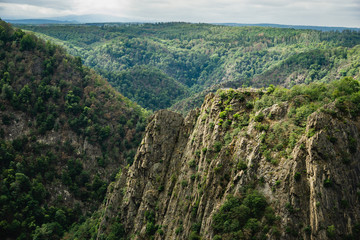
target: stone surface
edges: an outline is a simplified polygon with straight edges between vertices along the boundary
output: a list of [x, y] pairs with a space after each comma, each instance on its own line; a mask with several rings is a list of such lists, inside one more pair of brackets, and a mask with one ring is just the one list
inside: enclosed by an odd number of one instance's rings
[[[299, 139], [287, 158], [281, 157], [276, 151], [271, 155], [278, 160], [278, 164], [271, 164], [261, 153], [261, 132], [255, 129], [256, 123], [251, 120], [248, 127], [237, 133], [233, 133], [233, 137], [227, 142], [227, 131], [219, 126], [219, 114], [222, 110], [219, 95], [209, 94], [205, 99], [201, 109], [192, 111], [184, 120], [179, 114], [164, 110], [157, 112], [150, 121], [141, 145], [137, 152], [134, 163], [130, 168], [122, 170], [122, 174], [110, 189], [98, 233], [99, 237], [108, 231], [113, 218], [119, 215], [128, 235], [135, 239], [147, 239], [145, 212], [150, 211], [155, 212], [155, 224], [161, 226], [164, 234], [155, 233], [155, 239], [188, 239], [192, 224], [201, 223], [200, 235], [205, 239], [212, 239], [214, 235], [212, 227], [212, 216], [224, 202], [229, 194], [238, 195], [242, 186], [262, 178], [264, 184], [257, 184], [257, 190], [264, 194], [280, 219], [277, 224], [281, 239], [328, 239], [327, 230], [328, 226], [335, 225], [336, 239], [340, 239], [352, 233], [352, 226], [360, 220], [359, 188], [360, 178], [360, 150], [359, 119], [338, 118], [320, 111], [314, 113], [308, 117], [306, 131]], [[286, 120], [289, 105], [282, 102], [264, 110], [265, 116], [271, 114], [271, 120], [267, 120], [270, 126]], [[245, 108], [245, 102], [257, 97], [256, 92], [251, 92], [244, 102], [232, 100], [233, 114], [237, 112], [244, 114], [250, 111]], [[242, 159], [248, 166], [246, 171], [236, 169], [236, 163]], [[218, 152], [214, 151], [215, 142], [222, 142], [222, 149]], [[273, 232], [269, 230], [268, 239], [275, 239]], [[324, 184], [327, 179], [331, 179], [331, 187]], [[296, 173], [302, 176], [298, 179], [293, 178]], [[311, 229], [310, 233], [303, 229]], [[293, 229], [291, 234], [287, 229]], [[314, 131], [313, 135], [308, 133]]]

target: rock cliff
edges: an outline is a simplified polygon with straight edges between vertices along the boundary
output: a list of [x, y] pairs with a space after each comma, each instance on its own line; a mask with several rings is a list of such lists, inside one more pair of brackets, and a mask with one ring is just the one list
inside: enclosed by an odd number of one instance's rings
[[[312, 108], [312, 112], [302, 115], [301, 103], [307, 102], [306, 95], [300, 94], [272, 103], [270, 93], [253, 89], [221, 90], [216, 94], [209, 94], [200, 109], [191, 111], [185, 119], [179, 114], [164, 110], [157, 112], [150, 120], [144, 137], [131, 167], [123, 169], [117, 180], [110, 186], [98, 232], [98, 240], [112, 232], [115, 223], [121, 224], [121, 237], [136, 239], [312, 239], [357, 239], [359, 232], [360, 208], [360, 163], [359, 155], [360, 149], [359, 118], [340, 110], [336, 100], [315, 108], [308, 104], [305, 109]], [[248, 201], [250, 196], [258, 196], [256, 202], [264, 198], [267, 202], [258, 206], [259, 214], [253, 213], [252, 218], [242, 225], [237, 219], [237, 227], [228, 219], [219, 220], [219, 214], [235, 213], [230, 204], [238, 199], [252, 211]], [[251, 221], [256, 224], [252, 228]]]

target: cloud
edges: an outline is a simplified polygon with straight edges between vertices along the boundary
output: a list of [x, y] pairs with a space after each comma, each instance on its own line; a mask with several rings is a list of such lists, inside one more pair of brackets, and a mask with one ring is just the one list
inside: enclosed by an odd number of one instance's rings
[[178, 20], [182, 21], [205, 22], [231, 22], [254, 23], [277, 23], [299, 25], [322, 25], [345, 26], [360, 26], [360, 21], [356, 21], [360, 15], [360, 11], [349, 11], [349, 9], [357, 8], [359, 2], [352, 0], [344, 0], [340, 2], [336, 0], [330, 0], [326, 1], [320, 0], [295, 0], [291, 1], [285, 0], [210, 0], [170, 0], [166, 1], [132, 0], [130, 6], [131, 14], [137, 17], [146, 16], [150, 19], [156, 19], [164, 21]]
[[22, 5], [26, 5], [35, 7], [46, 8], [62, 10], [68, 10], [73, 6], [73, 2], [75, 1], [67, 0], [60, 0], [62, 1], [56, 0], [0, 0], [0, 3], [7, 3], [17, 5], [17, 6]]
[[336, 0], [270, 0], [74, 0], [0, 0], [0, 16], [4, 18], [3, 16], [17, 18], [35, 18], [57, 16], [69, 14], [77, 15], [86, 14], [101, 14], [118, 16], [141, 20], [160, 21], [214, 22], [265, 23], [273, 23], [299, 25], [312, 25], [360, 27], [360, 0], [344, 0], [340, 1]]

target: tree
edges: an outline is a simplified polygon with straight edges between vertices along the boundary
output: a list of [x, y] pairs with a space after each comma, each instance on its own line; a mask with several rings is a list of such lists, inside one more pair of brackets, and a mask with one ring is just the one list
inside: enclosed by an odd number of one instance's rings
[[31, 50], [35, 48], [36, 46], [36, 44], [34, 36], [29, 34], [25, 34], [22, 38], [20, 42], [20, 50], [24, 51], [27, 50]]

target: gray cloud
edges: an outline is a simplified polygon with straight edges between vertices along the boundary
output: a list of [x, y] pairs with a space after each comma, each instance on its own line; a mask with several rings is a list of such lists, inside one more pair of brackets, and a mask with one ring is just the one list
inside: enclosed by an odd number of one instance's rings
[[74, 2], [75, 1], [67, 0], [60, 0], [62, 1], [56, 0], [0, 0], [0, 3], [7, 3], [11, 4], [37, 6], [37, 7], [48, 8], [63, 10], [66, 10], [72, 7]]
[[[33, 17], [70, 14], [106, 14], [125, 17], [142, 20], [163, 21], [215, 22], [266, 23], [274, 23], [300, 25], [316, 25], [360, 27], [360, 1], [358, 0], [285, 0], [100, 0], [30, 0], [0, 0], [0, 16], [12, 14], [12, 17], [21, 18], [33, 14]], [[27, 7], [19, 8], [19, 6], [29, 6]]]

